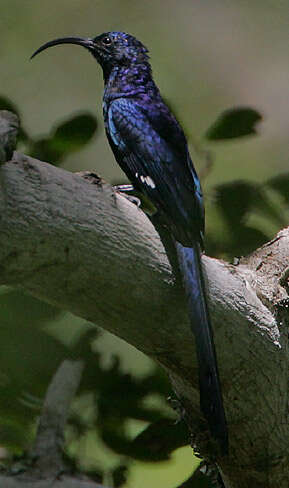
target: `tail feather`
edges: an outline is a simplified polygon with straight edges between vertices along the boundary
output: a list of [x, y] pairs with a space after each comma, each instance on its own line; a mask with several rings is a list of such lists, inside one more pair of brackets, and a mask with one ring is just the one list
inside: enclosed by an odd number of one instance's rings
[[208, 422], [212, 436], [217, 440], [220, 445], [223, 454], [228, 453], [228, 437], [226, 419], [224, 410], [215, 349], [212, 329], [210, 321], [206, 297], [205, 286], [200, 255], [200, 247], [197, 243], [193, 248], [185, 247], [177, 242], [176, 244], [178, 259], [188, 302], [189, 314], [191, 325], [195, 336], [199, 370], [200, 405], [203, 413]]

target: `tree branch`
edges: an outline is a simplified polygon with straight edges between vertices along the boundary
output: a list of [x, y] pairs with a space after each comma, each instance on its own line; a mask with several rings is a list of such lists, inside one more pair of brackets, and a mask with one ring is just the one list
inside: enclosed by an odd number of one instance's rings
[[[175, 283], [171, 268], [159, 238], [146, 216], [123, 196], [115, 193], [109, 185], [96, 179], [94, 184], [79, 176], [14, 152], [13, 159], [0, 167], [0, 284], [22, 287], [35, 296], [74, 313], [117, 335], [159, 362], [169, 374], [173, 387], [185, 409], [200, 452], [208, 458], [215, 449], [210, 443], [206, 425], [199, 411], [197, 368], [194, 344], [188, 321], [183, 291], [179, 283]], [[229, 428], [230, 456], [219, 460], [226, 486], [231, 488], [288, 486], [289, 473], [288, 398], [288, 309], [284, 300], [288, 298], [289, 232], [289, 227], [280, 232], [276, 238], [245, 259], [237, 266], [203, 256], [208, 282], [209, 298], [221, 379]], [[276, 307], [282, 299], [283, 306]]]
[[56, 477], [61, 473], [66, 471], [66, 466], [63, 459], [63, 451], [64, 433], [72, 401], [78, 389], [84, 367], [84, 360], [80, 359], [76, 360], [66, 359], [61, 364], [55, 374], [47, 390], [43, 405], [35, 440], [31, 455], [33, 462], [32, 470], [34, 475], [49, 477]]

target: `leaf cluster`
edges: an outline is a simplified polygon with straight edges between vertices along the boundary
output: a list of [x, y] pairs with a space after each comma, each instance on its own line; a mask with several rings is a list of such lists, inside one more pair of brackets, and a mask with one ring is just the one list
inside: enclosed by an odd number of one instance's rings
[[[37, 159], [50, 162], [51, 164], [60, 165], [66, 157], [72, 153], [80, 150], [90, 142], [94, 136], [97, 130], [97, 121], [94, 115], [87, 113], [82, 113], [72, 116], [67, 120], [59, 124], [55, 125], [47, 136], [43, 137], [33, 137], [29, 135], [27, 130], [21, 127], [19, 133], [19, 142], [23, 144], [27, 154]], [[15, 105], [10, 100], [5, 97], [0, 97], [0, 110], [8, 110], [18, 115], [19, 119], [21, 117], [19, 112]]]

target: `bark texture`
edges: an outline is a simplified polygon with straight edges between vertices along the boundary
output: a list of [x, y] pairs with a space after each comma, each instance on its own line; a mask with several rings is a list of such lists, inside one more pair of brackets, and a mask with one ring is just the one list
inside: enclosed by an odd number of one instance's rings
[[[201, 454], [210, 459], [216, 454], [204, 421], [200, 413], [197, 383], [197, 365], [193, 339], [188, 322], [184, 294], [180, 284], [174, 280], [171, 268], [158, 235], [145, 215], [133, 204], [97, 178], [92, 179], [96, 185], [84, 178], [15, 152], [13, 158], [0, 166], [0, 284], [22, 287], [33, 295], [76, 314], [115, 334], [150, 356], [165, 368], [170, 377], [172, 385], [185, 409], [196, 444]], [[288, 353], [289, 227], [281, 231], [276, 238], [242, 260], [238, 266], [204, 256], [203, 261], [207, 275], [210, 307], [215, 336], [216, 347], [229, 430], [230, 456], [223, 458], [217, 457], [226, 488], [287, 488], [289, 484]]]

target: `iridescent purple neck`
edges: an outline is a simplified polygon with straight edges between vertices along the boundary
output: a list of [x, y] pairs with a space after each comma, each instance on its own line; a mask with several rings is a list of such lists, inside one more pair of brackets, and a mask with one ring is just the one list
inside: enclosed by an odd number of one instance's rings
[[147, 92], [152, 90], [158, 92], [158, 90], [153, 81], [149, 63], [144, 63], [140, 64], [133, 64], [129, 66], [115, 66], [107, 77], [104, 70], [104, 82], [105, 84], [104, 99], [107, 100], [125, 96], [131, 96]]

